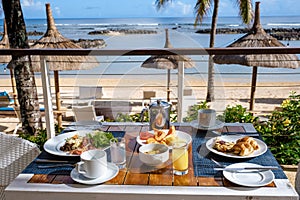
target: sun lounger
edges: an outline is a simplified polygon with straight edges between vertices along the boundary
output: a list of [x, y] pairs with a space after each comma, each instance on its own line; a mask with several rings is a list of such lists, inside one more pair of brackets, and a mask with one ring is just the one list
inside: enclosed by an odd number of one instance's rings
[[14, 102], [14, 100], [10, 98], [8, 93], [5, 91], [4, 92], [0, 92], [0, 108], [2, 107], [6, 107], [13, 104]]

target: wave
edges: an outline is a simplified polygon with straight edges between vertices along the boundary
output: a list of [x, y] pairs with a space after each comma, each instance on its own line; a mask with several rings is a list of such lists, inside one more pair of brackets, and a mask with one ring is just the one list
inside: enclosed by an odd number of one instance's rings
[[[144, 23], [145, 24], [141, 23], [140, 24], [136, 24], [138, 26], [157, 26], [160, 24], [156, 23], [148, 23], [150, 24]], [[135, 24], [131, 24], [134, 25], [135, 25]]]
[[267, 26], [300, 26], [300, 23], [268, 23]]
[[231, 24], [227, 26], [231, 27], [239, 27], [241, 25], [237, 24]]

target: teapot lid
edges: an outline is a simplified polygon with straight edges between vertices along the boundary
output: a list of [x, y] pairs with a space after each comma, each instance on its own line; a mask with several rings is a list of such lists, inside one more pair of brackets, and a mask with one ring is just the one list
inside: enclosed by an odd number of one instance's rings
[[170, 106], [171, 105], [167, 102], [163, 101], [159, 99], [158, 100], [151, 103], [149, 107], [149, 108], [154, 107], [158, 107], [169, 108]]

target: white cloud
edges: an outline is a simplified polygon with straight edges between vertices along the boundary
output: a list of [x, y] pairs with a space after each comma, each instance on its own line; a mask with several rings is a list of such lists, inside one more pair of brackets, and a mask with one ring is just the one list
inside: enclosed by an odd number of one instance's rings
[[61, 13], [61, 12], [60, 8], [56, 6], [55, 8], [54, 6], [54, 12], [58, 15], [62, 14]]
[[[160, 9], [159, 13], [170, 16], [192, 16], [193, 14], [193, 9], [194, 5], [189, 3], [185, 3], [181, 1], [173, 1], [166, 4], [165, 5], [165, 6]], [[153, 1], [153, 6], [156, 10], [155, 6], [155, 3]]]
[[179, 11], [182, 15], [189, 15], [193, 13], [193, 6], [191, 4], [180, 2], [182, 1], [177, 1], [179, 2], [174, 3], [172, 7], [176, 9], [175, 10]]
[[30, 7], [41, 8], [43, 6], [42, 2], [38, 1], [36, 2], [33, 0], [23, 0], [22, 2], [22, 6], [25, 7]]

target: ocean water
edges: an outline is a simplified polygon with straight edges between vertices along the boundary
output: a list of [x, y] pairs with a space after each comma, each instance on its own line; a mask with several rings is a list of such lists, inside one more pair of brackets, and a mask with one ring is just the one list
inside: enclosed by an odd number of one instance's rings
[[[194, 18], [102, 18], [100, 19], [55, 19], [55, 24], [62, 35], [71, 39], [104, 39], [107, 45], [105, 49], [120, 49], [163, 48], [165, 41], [165, 36], [164, 29], [168, 27], [170, 41], [173, 47], [182, 48], [204, 48], [209, 46], [209, 34], [200, 34], [194, 33], [199, 29], [203, 29], [210, 28], [210, 19], [206, 17], [202, 25], [194, 26]], [[100, 65], [90, 70], [72, 71], [60, 72], [61, 76], [73, 74], [93, 74], [97, 76], [104, 74], [108, 75], [123, 74], [160, 74], [165, 77], [165, 73], [160, 70], [148, 69], [144, 69], [140, 67], [143, 61], [150, 56], [129, 57], [113, 56], [99, 56], [98, 58]], [[300, 16], [289, 17], [261, 17], [262, 26], [266, 29], [275, 28], [300, 28]], [[283, 74], [277, 81], [292, 81], [299, 79], [300, 75], [291, 77], [284, 73], [291, 73], [300, 74], [300, 68], [295, 70], [280, 68], [268, 68], [260, 67], [258, 72], [261, 74], [261, 79], [268, 80], [273, 80], [270, 74], [275, 73]], [[108, 29], [137, 29], [156, 30], [158, 34], [133, 34], [113, 36], [99, 35], [89, 35], [88, 32]], [[215, 65], [216, 72], [225, 73], [245, 73], [248, 79], [251, 75], [252, 68], [238, 65]], [[243, 28], [248, 27], [241, 22], [239, 17], [220, 17], [218, 20], [218, 28]], [[191, 74], [207, 73], [207, 56], [190, 56], [196, 64], [196, 68], [186, 69], [187, 74]], [[45, 32], [47, 28], [46, 19], [25, 19], [27, 31], [34, 31]], [[215, 47], [225, 47], [243, 35], [244, 34], [218, 34], [216, 37]], [[300, 47], [300, 41], [280, 41], [284, 44], [294, 47]], [[0, 74], [4, 75], [9, 74], [8, 70], [4, 71], [5, 65], [0, 65]], [[29, 39], [38, 39], [42, 36], [29, 36]], [[0, 31], [4, 31], [2, 25]], [[0, 24], [4, 23], [0, 20]], [[171, 72], [176, 74], [176, 71]]]

